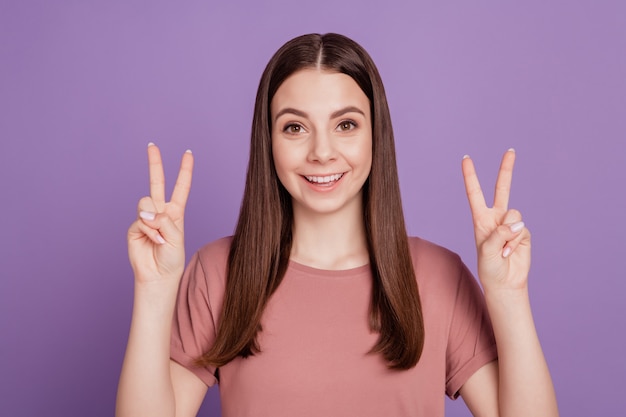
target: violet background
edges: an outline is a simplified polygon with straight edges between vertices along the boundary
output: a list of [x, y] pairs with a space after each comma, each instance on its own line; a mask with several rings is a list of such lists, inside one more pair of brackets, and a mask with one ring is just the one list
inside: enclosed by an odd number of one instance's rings
[[[133, 277], [127, 260], [125, 236], [139, 198], [148, 192], [145, 145], [152, 140], [162, 147], [170, 187], [184, 149], [192, 148], [197, 162], [186, 222], [188, 257], [204, 243], [232, 233], [242, 193], [254, 96], [262, 69], [274, 51], [287, 40], [302, 33], [335, 31], [353, 37], [373, 55], [385, 82], [394, 124], [408, 231], [453, 249], [475, 270], [475, 256], [470, 216], [460, 173], [460, 159], [466, 152], [473, 156], [486, 191], [490, 197], [500, 157], [511, 146], [518, 152], [511, 206], [520, 209], [533, 235], [532, 300], [537, 327], [552, 372], [562, 416], [624, 416], [626, 372], [624, 237], [626, 233], [626, 5], [620, 1], [449, 1], [265, 1], [1, 1], [0, 6], [0, 319], [0, 416], [112, 416], [117, 382], [125, 347], [132, 305]], [[219, 416], [218, 390], [211, 390], [200, 415]], [[462, 401], [448, 402], [448, 416], [468, 416]]]

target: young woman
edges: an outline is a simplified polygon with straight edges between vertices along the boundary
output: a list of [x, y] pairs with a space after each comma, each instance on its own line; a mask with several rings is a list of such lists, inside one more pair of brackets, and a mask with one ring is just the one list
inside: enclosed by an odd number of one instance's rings
[[138, 217], [128, 231], [129, 253], [135, 276], [135, 297], [131, 330], [118, 391], [117, 416], [195, 416], [208, 387], [219, 382], [223, 416], [444, 416], [444, 395], [462, 396], [475, 416], [558, 416], [553, 387], [533, 323], [526, 285], [530, 263], [530, 237], [519, 212], [507, 209], [515, 152], [508, 150], [502, 160], [493, 208], [486, 205], [470, 158], [463, 158], [462, 168], [474, 223], [478, 257], [478, 271], [485, 295], [458, 257], [445, 249], [406, 234], [401, 205], [390, 116], [381, 79], [371, 58], [358, 44], [338, 34], [300, 36], [288, 42], [270, 59], [261, 79], [255, 106], [248, 172], [241, 211], [234, 236], [210, 243], [195, 254], [184, 273], [183, 218], [192, 175], [193, 155], [185, 152], [171, 202], [165, 200], [163, 171], [158, 147], [149, 145], [150, 196], [139, 200]]

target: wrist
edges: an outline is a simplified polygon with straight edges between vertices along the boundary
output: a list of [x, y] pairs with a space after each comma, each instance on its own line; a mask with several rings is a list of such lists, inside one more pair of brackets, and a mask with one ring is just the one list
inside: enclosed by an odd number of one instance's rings
[[500, 304], [508, 306], [525, 305], [529, 303], [530, 299], [527, 286], [522, 288], [484, 288], [485, 300], [488, 305], [498, 305]]
[[484, 287], [484, 295], [486, 299], [500, 299], [513, 302], [520, 300], [528, 299], [529, 295], [528, 286], [524, 286], [522, 287], [509, 288], [507, 287], [495, 287], [497, 288]]
[[134, 295], [134, 305], [136, 310], [138, 308], [144, 311], [149, 311], [153, 314], [164, 314], [170, 316], [173, 314], [173, 310], [176, 303], [176, 299], [178, 292], [178, 281], [163, 280], [159, 281], [135, 282]]
[[518, 314], [522, 311], [527, 311], [530, 307], [530, 302], [529, 293], [527, 287], [511, 289], [509, 288], [485, 289], [484, 292], [484, 296], [490, 315], [503, 315]]

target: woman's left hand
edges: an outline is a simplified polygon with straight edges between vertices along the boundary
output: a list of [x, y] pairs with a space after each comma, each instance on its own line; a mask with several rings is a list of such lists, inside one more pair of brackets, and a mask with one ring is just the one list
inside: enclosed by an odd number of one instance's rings
[[521, 290], [526, 289], [531, 257], [531, 244], [530, 234], [522, 221], [521, 213], [508, 207], [515, 156], [515, 151], [510, 149], [503, 156], [496, 183], [493, 207], [487, 207], [475, 170], [472, 160], [466, 156], [461, 163], [467, 195], [472, 215], [478, 258], [478, 275], [485, 291], [494, 290]]

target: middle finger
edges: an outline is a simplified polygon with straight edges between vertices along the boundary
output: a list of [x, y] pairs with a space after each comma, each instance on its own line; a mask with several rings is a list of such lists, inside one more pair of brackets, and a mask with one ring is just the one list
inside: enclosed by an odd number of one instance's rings
[[504, 155], [502, 159], [496, 183], [494, 198], [494, 203], [493, 207], [504, 211], [508, 211], [508, 207], [514, 164], [516, 155], [514, 149], [509, 149]]

